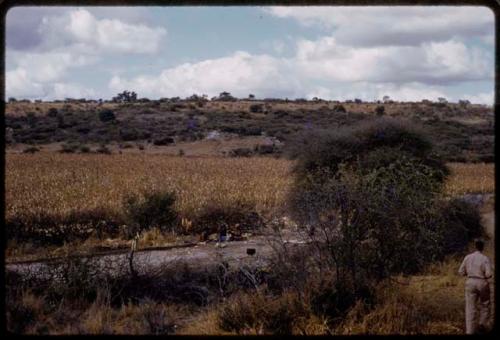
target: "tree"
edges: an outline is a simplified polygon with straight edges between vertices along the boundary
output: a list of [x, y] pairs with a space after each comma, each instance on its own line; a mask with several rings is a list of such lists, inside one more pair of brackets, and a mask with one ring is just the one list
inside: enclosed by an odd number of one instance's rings
[[250, 100], [251, 100], [255, 99], [255, 95], [253, 94], [249, 94], [249, 96], [248, 96]]
[[447, 103], [447, 99], [442, 97], [439, 97], [437, 98], [439, 103], [443, 104]]
[[383, 102], [386, 103], [390, 101], [390, 97], [386, 95], [384, 96], [383, 97]]
[[232, 96], [229, 92], [224, 91], [219, 94], [218, 100], [223, 101], [232, 101], [236, 100], [236, 98]]
[[463, 107], [467, 107], [466, 106], [470, 105], [470, 101], [468, 100], [459, 100], [459, 105]]
[[137, 93], [128, 91], [124, 91], [111, 99], [114, 102], [133, 102], [137, 100]]
[[295, 221], [303, 227], [315, 248], [316, 259], [325, 267], [335, 271], [337, 280], [348, 282], [356, 290], [365, 279], [382, 279], [394, 273], [413, 273], [421, 269], [428, 261], [442, 258], [446, 232], [443, 226], [442, 213], [437, 208], [444, 181], [449, 172], [445, 164], [435, 157], [432, 144], [422, 130], [407, 123], [385, 118], [380, 118], [372, 122], [363, 123], [356, 128], [337, 131], [312, 132], [298, 157], [295, 169], [295, 182], [288, 200], [288, 206]]

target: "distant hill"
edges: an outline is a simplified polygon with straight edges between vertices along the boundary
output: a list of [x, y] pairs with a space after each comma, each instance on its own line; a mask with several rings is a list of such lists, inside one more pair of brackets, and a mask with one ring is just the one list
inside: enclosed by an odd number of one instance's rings
[[123, 143], [160, 146], [197, 141], [212, 140], [214, 135], [231, 136], [236, 139], [251, 136], [272, 137], [280, 146], [261, 153], [281, 153], [301, 131], [320, 129], [333, 129], [382, 115], [410, 119], [423, 125], [435, 140], [439, 151], [446, 160], [460, 162], [494, 162], [493, 144], [494, 146], [493, 108], [468, 103], [398, 102], [379, 103], [326, 101], [286, 100], [273, 99], [265, 100], [209, 100], [198, 98], [189, 100], [171, 99], [154, 100], [140, 99], [134, 102], [119, 103], [78, 100], [55, 102], [10, 102], [5, 105], [6, 141], [8, 149], [20, 144], [37, 145], [56, 143], [102, 144]]

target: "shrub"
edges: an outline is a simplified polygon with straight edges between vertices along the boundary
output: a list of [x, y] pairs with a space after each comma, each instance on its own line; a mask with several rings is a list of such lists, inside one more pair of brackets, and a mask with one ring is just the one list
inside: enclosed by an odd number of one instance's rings
[[57, 109], [52, 107], [53, 108], [49, 108], [47, 115], [47, 116], [52, 117], [57, 117], [58, 113], [58, 110]]
[[85, 145], [81, 145], [79, 148], [80, 153], [89, 153], [91, 151], [89, 146]]
[[346, 110], [344, 106], [340, 104], [336, 104], [333, 108], [334, 111], [337, 112], [342, 113], [346, 113]]
[[253, 150], [249, 148], [238, 148], [230, 150], [229, 155], [232, 157], [249, 157], [253, 155]]
[[26, 148], [23, 151], [23, 153], [30, 153], [32, 154], [40, 151], [39, 147], [31, 146]]
[[175, 143], [175, 140], [171, 137], [164, 137], [162, 138], [154, 139], [153, 142], [154, 145], [161, 146], [167, 145]]
[[139, 139], [139, 134], [137, 130], [135, 129], [120, 129], [120, 136], [123, 141], [134, 141], [138, 139]]
[[230, 206], [220, 206], [213, 204], [205, 205], [197, 214], [193, 221], [193, 232], [198, 233], [205, 232], [210, 234], [217, 232], [221, 229], [231, 230], [234, 232], [239, 233], [247, 231], [254, 231], [264, 226], [264, 222], [262, 218], [250, 205], [239, 202], [235, 202]]
[[261, 293], [255, 294], [240, 294], [227, 301], [217, 312], [218, 326], [225, 331], [234, 332], [238, 334], [243, 334], [246, 332], [272, 334], [292, 334], [298, 321], [308, 316], [308, 312], [307, 308], [297, 295], [289, 294], [285, 294], [279, 297], [267, 296]]
[[272, 154], [278, 151], [275, 145], [273, 144], [271, 145], [256, 145], [254, 149], [255, 152], [261, 155], [270, 154]]
[[145, 193], [142, 198], [132, 195], [125, 198], [124, 203], [124, 209], [126, 218], [129, 222], [137, 231], [146, 230], [152, 228], [158, 228], [163, 231], [165, 230], [172, 231], [176, 227], [178, 218], [177, 213], [174, 208], [174, 204], [176, 198], [174, 192], [152, 192], [150, 193]]
[[249, 110], [253, 113], [262, 113], [264, 112], [264, 108], [262, 104], [251, 104]]
[[377, 116], [383, 116], [385, 113], [385, 107], [381, 105], [376, 107], [375, 112]]
[[100, 145], [100, 147], [96, 149], [96, 152], [102, 154], [110, 154], [112, 153], [110, 149], [105, 145]]
[[113, 121], [116, 119], [114, 112], [110, 109], [104, 109], [99, 112], [99, 118], [102, 122], [106, 122]]
[[[433, 149], [433, 145], [429, 138], [421, 127], [402, 121], [390, 118], [381, 118], [370, 121], [362, 122], [357, 125], [335, 131], [314, 131], [303, 135], [303, 151], [299, 150], [300, 156], [295, 171], [300, 177], [305, 177], [309, 172], [324, 168], [331, 170], [333, 174], [338, 170], [339, 164], [344, 163], [356, 166], [359, 160], [369, 160], [375, 157], [380, 158], [379, 163], [385, 165], [401, 155], [418, 158], [421, 162], [432, 169], [434, 175], [442, 182], [449, 172], [443, 161], [437, 159]], [[379, 152], [377, 156], [370, 155], [371, 152], [384, 147], [386, 152]], [[381, 159], [385, 157], [389, 158], [385, 162]]]
[[354, 285], [352, 289], [356, 290], [359, 283], [373, 278], [378, 280], [394, 273], [413, 273], [422, 269], [424, 265], [442, 257], [443, 232], [439, 212], [436, 206], [444, 179], [448, 172], [444, 164], [432, 156], [432, 145], [421, 131], [396, 121], [384, 119], [333, 134], [326, 134], [311, 145], [307, 145], [299, 156], [295, 184], [289, 199], [290, 213], [300, 225], [309, 226], [311, 237], [319, 243], [326, 236], [325, 248], [321, 253], [333, 262], [339, 282], [347, 280]]
[[447, 254], [459, 252], [463, 251], [471, 240], [477, 237], [484, 235], [484, 230], [481, 221], [481, 215], [476, 207], [462, 199], [453, 199], [442, 204], [441, 209], [443, 225], [442, 230], [444, 234], [442, 237], [444, 243], [443, 248], [444, 253]]
[[64, 153], [75, 153], [79, 147], [80, 146], [76, 143], [64, 143], [61, 146], [61, 150], [60, 148], [59, 152]]

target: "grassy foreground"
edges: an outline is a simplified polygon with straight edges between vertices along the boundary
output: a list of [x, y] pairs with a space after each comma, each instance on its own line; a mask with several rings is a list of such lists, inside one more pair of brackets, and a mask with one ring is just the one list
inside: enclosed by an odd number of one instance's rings
[[[119, 215], [123, 198], [127, 193], [160, 188], [174, 189], [178, 195], [177, 208], [185, 217], [194, 214], [212, 199], [222, 205], [242, 201], [255, 206], [259, 213], [270, 214], [280, 207], [292, 181], [290, 171], [293, 165], [290, 161], [267, 158], [236, 159], [214, 158], [191, 158], [131, 155], [67, 155], [38, 153], [34, 155], [7, 155], [6, 172], [6, 216], [47, 212], [66, 214], [75, 209], [92, 209], [101, 206]], [[292, 332], [299, 334], [464, 334], [464, 279], [455, 274], [462, 259], [459, 255], [448, 258], [442, 263], [431, 265], [423, 274], [407, 277], [395, 277], [382, 283], [377, 289], [375, 307], [369, 310], [360, 304], [354, 307], [340, 324], [333, 329], [327, 327], [325, 320], [312, 316], [301, 319]], [[117, 307], [111, 305], [106, 296], [99, 296], [89, 305], [77, 305], [63, 302], [55, 306], [47, 304], [46, 297], [23, 291], [16, 301], [21, 320], [27, 320], [21, 332], [37, 334], [100, 334], [104, 333], [127, 334], [175, 333], [180, 334], [236, 334], [221, 327], [221, 312], [229, 305], [238, 303], [237, 299], [224, 301], [222, 306], [211, 305], [201, 308], [180, 304], [146, 300]], [[493, 164], [456, 164], [450, 164], [452, 175], [446, 185], [446, 192], [453, 196], [468, 193], [494, 193]], [[287, 309], [293, 298], [286, 295], [275, 301], [268, 301], [255, 294], [242, 299], [251, 299], [256, 307], [264, 306], [264, 311], [276, 315]], [[243, 329], [244, 334], [262, 334], [262, 327]], [[487, 245], [487, 256], [494, 256], [493, 239]], [[17, 324], [11, 312], [10, 327]], [[490, 202], [483, 213], [493, 210]], [[158, 238], [162, 235], [149, 235]]]

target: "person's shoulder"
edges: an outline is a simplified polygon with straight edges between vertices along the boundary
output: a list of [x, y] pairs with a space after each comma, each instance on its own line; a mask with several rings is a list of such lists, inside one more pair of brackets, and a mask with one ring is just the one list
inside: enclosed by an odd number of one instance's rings
[[484, 254], [481, 253], [483, 259], [487, 261], [491, 260], [489, 258], [489, 257]]

